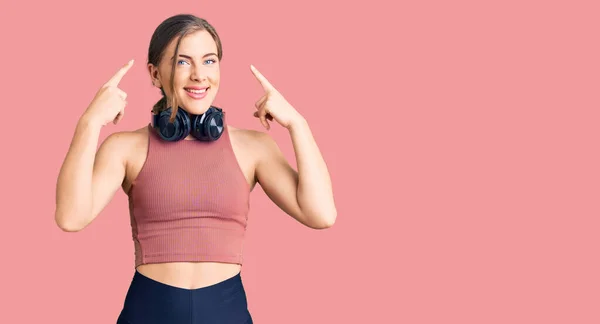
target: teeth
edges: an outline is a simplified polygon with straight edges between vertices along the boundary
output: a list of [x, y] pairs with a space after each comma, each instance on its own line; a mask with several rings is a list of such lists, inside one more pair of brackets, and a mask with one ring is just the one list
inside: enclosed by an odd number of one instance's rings
[[200, 94], [205, 92], [206, 90], [206, 88], [201, 90], [190, 89], [186, 89], [186, 91], [193, 93]]

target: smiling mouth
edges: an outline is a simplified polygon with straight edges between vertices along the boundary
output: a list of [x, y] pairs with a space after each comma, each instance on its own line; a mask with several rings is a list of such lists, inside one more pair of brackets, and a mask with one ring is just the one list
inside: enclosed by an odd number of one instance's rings
[[185, 88], [183, 89], [190, 93], [197, 94], [202, 94], [206, 92], [209, 88], [199, 89], [195, 89]]

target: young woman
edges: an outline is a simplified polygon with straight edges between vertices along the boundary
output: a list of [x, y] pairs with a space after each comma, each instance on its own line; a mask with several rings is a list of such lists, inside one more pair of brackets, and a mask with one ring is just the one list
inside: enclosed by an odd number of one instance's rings
[[134, 63], [129, 61], [100, 89], [78, 122], [73, 139], [58, 178], [55, 219], [59, 227], [65, 231], [80, 231], [90, 224], [111, 200], [120, 186], [128, 196], [131, 226], [135, 250], [135, 271], [117, 323], [237, 323], [252, 323], [240, 275], [243, 253], [243, 243], [249, 207], [249, 195], [257, 182], [277, 206], [300, 223], [313, 229], [325, 229], [335, 224], [336, 212], [328, 170], [310, 131], [307, 121], [257, 69], [251, 66], [250, 71], [265, 91], [256, 103], [254, 115], [268, 131], [274, 121], [288, 130], [295, 150], [298, 172], [290, 166], [274, 141], [267, 133], [236, 128], [227, 124], [226, 111], [212, 105], [219, 89], [222, 52], [221, 41], [215, 29], [205, 20], [192, 15], [176, 15], [165, 20], [157, 27], [150, 42], [147, 68], [153, 85], [162, 91], [163, 97], [154, 107], [149, 124], [134, 130], [113, 133], [96, 149], [101, 128], [111, 122], [118, 123], [124, 116], [127, 94], [119, 88], [119, 82]]

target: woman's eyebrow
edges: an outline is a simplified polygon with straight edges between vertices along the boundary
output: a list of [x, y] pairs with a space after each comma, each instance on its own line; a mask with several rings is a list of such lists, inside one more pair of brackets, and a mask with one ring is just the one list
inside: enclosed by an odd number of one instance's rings
[[[214, 56], [218, 56], [217, 55], [216, 53], [208, 53], [206, 54], [205, 54], [201, 57], [203, 58], [214, 55]], [[188, 55], [184, 54], [179, 54], [179, 56], [190, 59], [192, 59], [192, 57]]]

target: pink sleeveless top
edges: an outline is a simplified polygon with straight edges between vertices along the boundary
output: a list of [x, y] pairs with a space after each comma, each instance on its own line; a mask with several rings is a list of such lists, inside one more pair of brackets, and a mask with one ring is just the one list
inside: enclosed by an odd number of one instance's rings
[[135, 251], [135, 267], [148, 263], [209, 261], [242, 264], [243, 244], [248, 217], [250, 188], [233, 152], [227, 125], [221, 137], [215, 142], [204, 142], [196, 140], [183, 140], [176, 142], [163, 141], [149, 123], [149, 141], [146, 161], [128, 193], [131, 225]]

